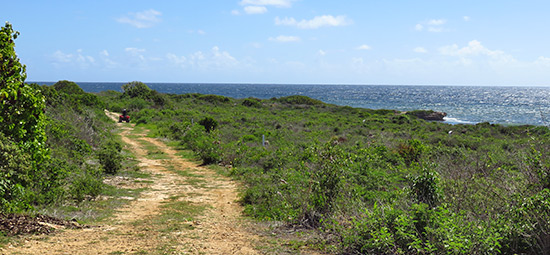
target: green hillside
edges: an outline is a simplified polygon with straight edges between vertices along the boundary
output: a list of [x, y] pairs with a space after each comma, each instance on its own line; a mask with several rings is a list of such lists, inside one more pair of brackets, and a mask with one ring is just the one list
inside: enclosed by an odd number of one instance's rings
[[303, 96], [294, 96], [261, 100], [256, 98], [238, 99], [215, 95], [188, 94], [182, 95], [161, 94], [140, 82], [130, 82], [122, 87], [124, 92], [107, 91], [97, 94], [86, 93], [74, 82], [60, 81], [51, 87], [25, 83], [26, 71], [14, 52], [14, 43], [18, 34], [7, 23], [0, 32], [0, 213], [32, 213], [61, 205], [79, 205], [98, 196], [105, 187], [102, 179], [123, 169], [122, 147], [113, 134], [114, 123], [105, 116], [104, 109], [118, 112], [127, 108], [132, 121], [153, 131], [150, 135], [169, 139], [186, 149], [192, 150], [205, 165], [220, 165], [224, 172], [243, 183], [240, 201], [244, 206], [246, 214], [261, 221], [280, 222], [284, 225], [316, 232], [319, 237], [304, 243], [330, 253], [357, 254], [548, 254], [550, 250], [550, 185], [549, 129], [541, 126], [505, 126], [482, 123], [474, 125], [451, 125], [419, 119], [416, 115], [389, 110], [373, 110], [331, 105]]
[[[372, 110], [330, 105], [302, 96], [296, 96], [263, 100], [254, 98], [236, 99], [213, 95], [164, 95], [151, 90], [143, 83], [134, 82], [127, 84], [123, 94], [112, 91], [101, 94], [111, 111], [119, 111], [123, 106], [130, 110], [134, 122], [154, 130], [152, 135], [172, 139], [196, 154], [204, 164], [220, 164], [227, 173], [245, 184], [241, 199], [247, 214], [260, 220], [281, 221], [287, 224], [318, 230], [324, 235], [327, 246], [346, 253], [391, 254], [444, 253], [470, 254], [493, 253], [526, 253], [541, 254], [547, 252], [550, 226], [550, 183], [549, 132], [546, 127], [528, 126], [505, 126], [482, 123], [474, 125], [451, 125], [439, 122], [429, 122], [391, 110]], [[141, 88], [141, 92], [136, 94], [133, 88]]]

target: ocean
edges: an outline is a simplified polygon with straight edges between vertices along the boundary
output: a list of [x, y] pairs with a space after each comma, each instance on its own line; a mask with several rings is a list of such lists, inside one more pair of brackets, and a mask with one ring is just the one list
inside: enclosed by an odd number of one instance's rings
[[[550, 87], [536, 87], [520, 86], [516, 87], [500, 86], [433, 86], [399, 85], [311, 85], [289, 84], [221, 84], [179, 83], [146, 83], [150, 88], [162, 93], [182, 94], [193, 93], [221, 95], [234, 98], [244, 98], [253, 97], [263, 99], [293, 95], [304, 95], [330, 104], [373, 109], [388, 109], [404, 111], [423, 109], [446, 112], [445, 122], [451, 124], [473, 124], [483, 122], [488, 122], [493, 124], [516, 125], [526, 124], [550, 126]], [[75, 82], [86, 92], [99, 92], [107, 90], [121, 91], [121, 86], [126, 83], [94, 82]], [[40, 84], [51, 85], [55, 82], [34, 82]]]

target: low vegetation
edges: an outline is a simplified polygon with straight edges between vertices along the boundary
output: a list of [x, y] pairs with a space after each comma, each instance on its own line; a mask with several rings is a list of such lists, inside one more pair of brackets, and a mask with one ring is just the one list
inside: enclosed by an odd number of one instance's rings
[[[453, 125], [422, 120], [413, 114], [404, 114], [391, 110], [372, 110], [331, 105], [301, 96], [266, 99], [234, 99], [220, 96], [191, 94], [179, 95], [161, 94], [163, 105], [144, 97], [129, 98], [127, 104], [142, 99], [143, 105], [132, 110], [133, 120], [153, 130], [153, 135], [173, 139], [192, 151], [206, 164], [218, 164], [226, 167], [227, 173], [246, 184], [240, 199], [247, 214], [260, 220], [281, 221], [293, 226], [319, 230], [324, 235], [324, 249], [345, 253], [390, 254], [445, 253], [459, 254], [514, 253], [543, 254], [550, 252], [550, 186], [549, 129], [541, 126], [505, 126], [482, 123], [474, 125]], [[127, 95], [113, 91], [101, 93], [108, 106], [115, 109]]]
[[303, 96], [295, 96], [262, 100], [253, 98], [235, 99], [221, 96], [192, 94], [176, 95], [158, 93], [140, 82], [131, 82], [123, 86], [123, 92], [105, 91], [97, 95], [85, 93], [73, 82], [61, 81], [52, 86], [25, 84], [25, 68], [20, 64], [13, 50], [13, 40], [18, 36], [7, 23], [0, 34], [2, 52], [0, 90], [0, 208], [2, 212], [21, 212], [66, 201], [77, 203], [98, 195], [103, 187], [102, 177], [120, 170], [121, 146], [110, 133], [112, 126], [103, 112], [104, 107], [113, 111], [128, 109], [133, 121], [152, 130], [152, 135], [171, 139], [194, 152], [204, 164], [218, 164], [225, 167], [227, 174], [243, 182], [241, 201], [247, 214], [260, 220], [283, 222], [291, 226], [317, 230], [324, 241], [311, 241], [323, 249], [349, 254], [549, 254], [550, 247], [550, 145], [548, 128], [539, 126], [505, 126], [482, 123], [474, 125], [451, 125], [421, 120], [417, 116], [389, 110], [374, 110], [331, 105]]
[[104, 112], [105, 103], [96, 95], [84, 92], [76, 83], [68, 81], [60, 81], [51, 87], [25, 83], [26, 75], [25, 66], [20, 63], [14, 49], [14, 41], [20, 33], [13, 30], [11, 24], [7, 23], [0, 31], [0, 204], [2, 219], [9, 213], [20, 213], [31, 214], [46, 208], [70, 207], [92, 199], [104, 192], [106, 187], [101, 180], [108, 174], [113, 174], [121, 169], [121, 145], [110, 131], [115, 127], [113, 122], [107, 118]]

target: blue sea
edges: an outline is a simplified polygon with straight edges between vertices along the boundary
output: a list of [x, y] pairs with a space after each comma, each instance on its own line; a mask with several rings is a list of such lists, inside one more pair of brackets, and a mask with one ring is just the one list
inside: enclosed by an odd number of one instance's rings
[[[210, 84], [188, 83], [145, 83], [151, 88], [163, 93], [181, 94], [190, 93], [210, 94], [221, 95], [234, 98], [242, 98], [253, 97], [263, 99], [293, 95], [302, 95], [317, 99], [327, 103], [346, 106], [374, 109], [390, 109], [404, 111], [421, 109], [447, 112], [446, 122], [452, 124], [473, 124], [483, 122], [487, 122], [495, 124], [516, 125], [525, 124], [549, 126], [550, 122], [550, 87], [468, 86], [432, 86], [386, 85], [323, 85], [277, 84]], [[121, 91], [121, 86], [126, 83], [90, 82], [77, 82], [86, 92], [99, 92], [107, 90]], [[53, 85], [53, 82], [35, 82], [39, 84]]]

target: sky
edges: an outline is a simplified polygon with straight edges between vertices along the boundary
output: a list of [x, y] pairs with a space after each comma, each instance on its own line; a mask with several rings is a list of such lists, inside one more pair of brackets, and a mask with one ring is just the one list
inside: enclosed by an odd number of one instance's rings
[[22, 0], [3, 2], [0, 11], [0, 20], [11, 23], [20, 34], [15, 43], [20, 61], [27, 66], [27, 81], [125, 82], [228, 83], [301, 84], [375, 84], [398, 85], [467, 85], [550, 86], [550, 1], [542, 0], [429, 0], [350, 0], [334, 1], [312, 0], [182, 0], [178, 1], [106, 0], [83, 1], [65, 0]]

